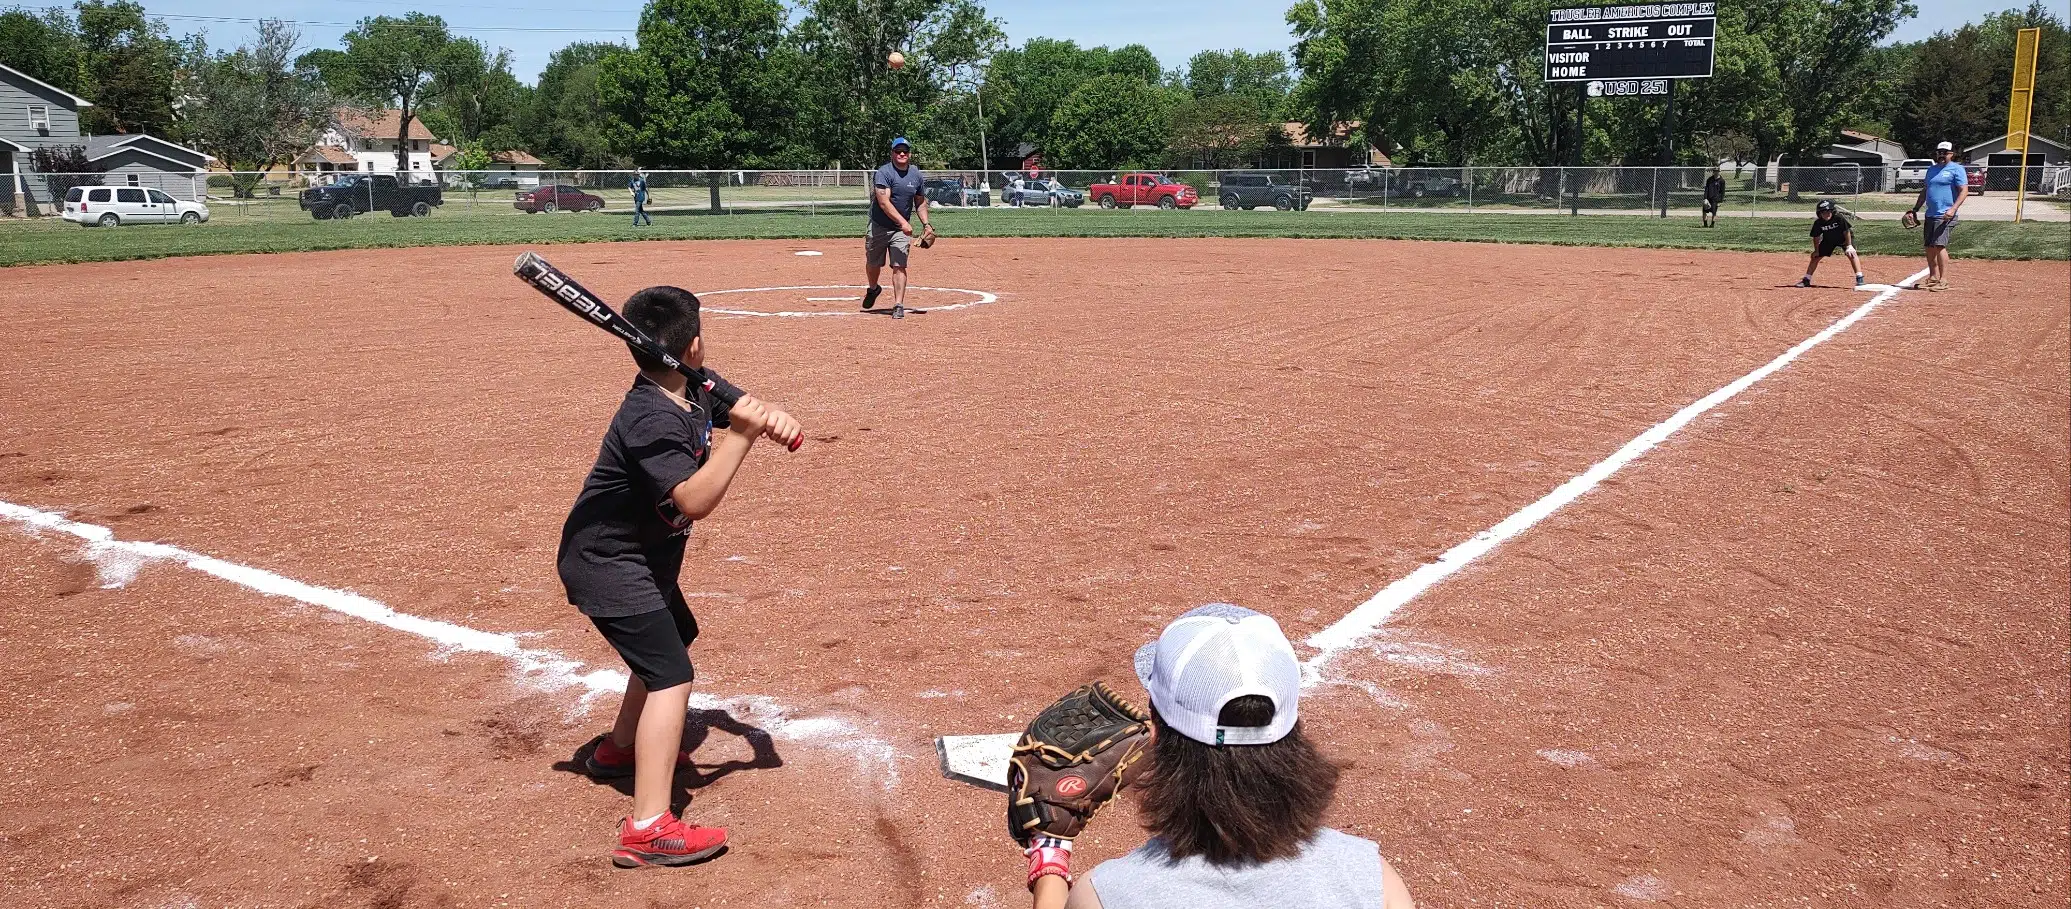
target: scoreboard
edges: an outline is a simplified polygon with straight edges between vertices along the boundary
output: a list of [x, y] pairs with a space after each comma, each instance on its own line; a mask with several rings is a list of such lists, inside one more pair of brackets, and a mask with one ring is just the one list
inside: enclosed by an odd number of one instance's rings
[[1685, 2], [1555, 9], [1549, 13], [1545, 51], [1545, 81], [1550, 82], [1577, 82], [1706, 78], [1712, 75], [1716, 37], [1716, 2]]

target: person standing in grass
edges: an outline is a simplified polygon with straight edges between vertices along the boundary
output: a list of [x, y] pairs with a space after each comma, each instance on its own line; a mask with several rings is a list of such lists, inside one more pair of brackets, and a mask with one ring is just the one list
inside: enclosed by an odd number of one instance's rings
[[629, 184], [634, 204], [633, 226], [637, 227], [645, 224], [651, 226], [653, 219], [644, 211], [648, 196], [648, 189], [643, 170], [636, 170]]
[[1706, 180], [1703, 191], [1702, 224], [1706, 227], [1715, 227], [1719, 209], [1725, 195], [1726, 186], [1718, 168], [1714, 167]]

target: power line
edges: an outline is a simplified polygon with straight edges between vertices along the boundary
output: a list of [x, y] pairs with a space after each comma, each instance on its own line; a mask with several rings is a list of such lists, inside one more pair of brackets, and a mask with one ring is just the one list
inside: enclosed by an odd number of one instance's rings
[[[492, 26], [474, 27], [449, 25], [443, 26], [444, 30], [451, 32], [558, 33], [601, 34], [637, 34], [637, 28], [593, 28]], [[322, 22], [261, 17], [242, 17], [152, 13], [154, 18], [212, 22], [258, 23], [262, 21], [276, 21], [298, 26], [355, 29], [363, 26], [361, 22]], [[414, 28], [437, 30], [440, 26], [414, 24], [403, 22], [377, 23], [380, 28]]]

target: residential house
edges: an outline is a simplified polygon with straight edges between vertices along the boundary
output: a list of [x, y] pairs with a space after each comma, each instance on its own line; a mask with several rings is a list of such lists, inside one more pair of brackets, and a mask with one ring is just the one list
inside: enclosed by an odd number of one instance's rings
[[490, 153], [488, 163], [477, 171], [463, 171], [459, 169], [460, 149], [450, 146], [436, 145], [434, 163], [448, 184], [456, 186], [535, 187], [541, 183], [541, 173], [544, 162], [524, 151], [507, 151]]
[[[2008, 150], [2009, 136], [2003, 135], [1961, 150], [1957, 156], [1973, 165], [1988, 167], [1984, 191], [2014, 191], [2021, 179], [2022, 152]], [[2063, 183], [2065, 165], [2071, 165], [2071, 150], [2065, 144], [2030, 133], [2026, 156], [2028, 191], [2043, 191], [2046, 176], [2055, 176], [2050, 192]]]
[[52, 202], [48, 188], [41, 180], [31, 178], [33, 152], [42, 147], [73, 145], [83, 146], [79, 124], [79, 110], [93, 105], [88, 101], [5, 65], [0, 65], [0, 176], [8, 184], [0, 190], [8, 195], [15, 211], [27, 211], [27, 201], [46, 206]]
[[88, 136], [83, 139], [89, 162], [106, 175], [102, 182], [111, 185], [141, 186], [158, 189], [178, 198], [193, 200], [204, 196], [211, 156], [147, 134]]
[[1334, 123], [1329, 136], [1311, 137], [1305, 123], [1289, 121], [1281, 125], [1286, 144], [1270, 144], [1262, 154], [1259, 167], [1271, 169], [1325, 169], [1340, 170], [1359, 165], [1386, 165], [1389, 159], [1377, 149], [1353, 139], [1352, 135], [1362, 125], [1355, 121]]
[[341, 171], [373, 172], [404, 175], [412, 182], [433, 181], [435, 172], [432, 149], [436, 139], [420, 119], [413, 116], [407, 138], [407, 148], [399, 148], [398, 140], [401, 112], [393, 109], [371, 110], [339, 109], [314, 146], [296, 158], [295, 167], [305, 177]]

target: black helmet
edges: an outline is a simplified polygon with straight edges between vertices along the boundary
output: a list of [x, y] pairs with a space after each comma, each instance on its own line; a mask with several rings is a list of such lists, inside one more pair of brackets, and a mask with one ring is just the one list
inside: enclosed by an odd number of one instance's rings
[[1820, 200], [1816, 206], [1816, 212], [1821, 213], [1832, 212], [1836, 211], [1837, 207], [1834, 201], [1830, 200]]

